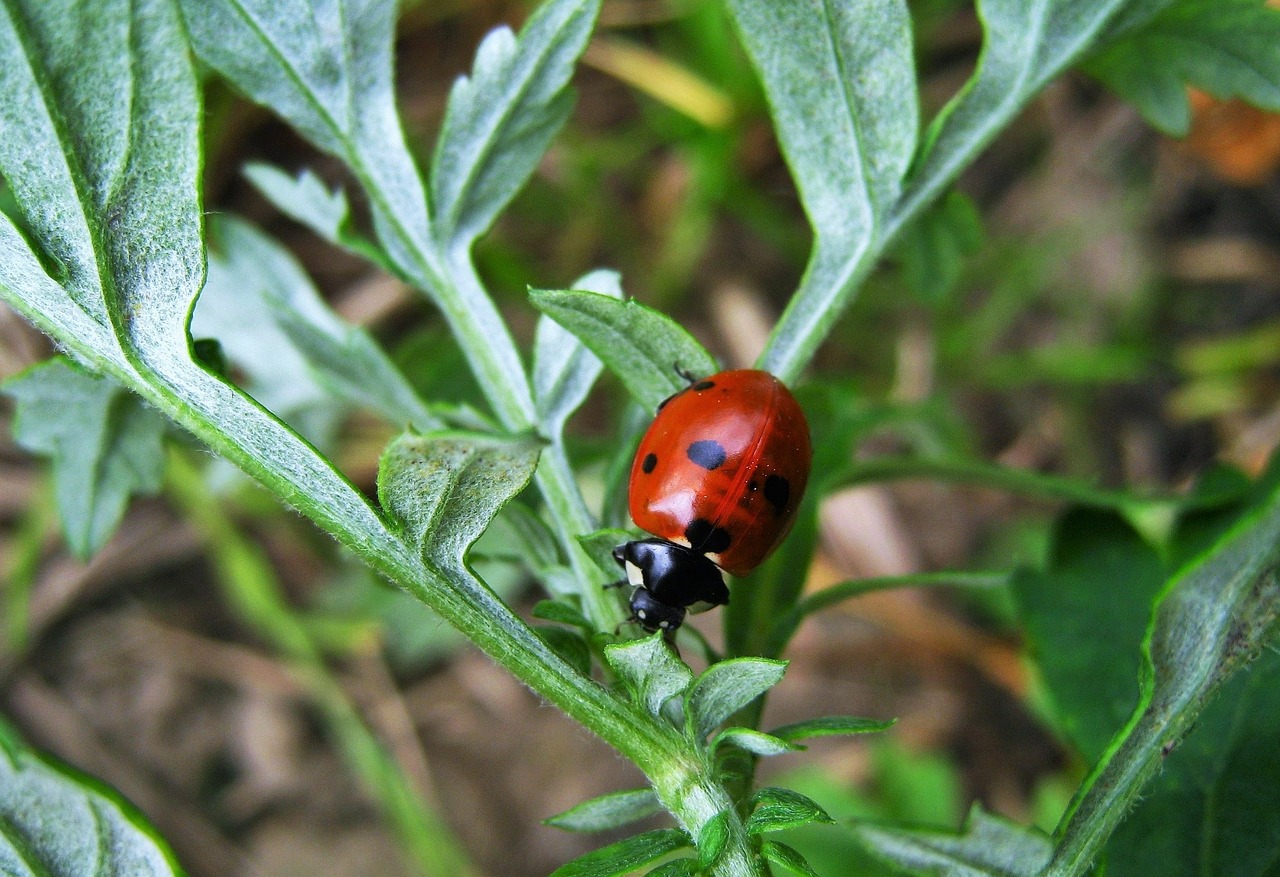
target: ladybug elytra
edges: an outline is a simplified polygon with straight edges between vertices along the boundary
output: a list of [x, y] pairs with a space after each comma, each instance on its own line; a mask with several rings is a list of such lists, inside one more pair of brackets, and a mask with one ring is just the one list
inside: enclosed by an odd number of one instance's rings
[[775, 376], [760, 370], [733, 370], [690, 381], [689, 386], [663, 402], [639, 445], [629, 480], [629, 511], [636, 525], [654, 537], [618, 545], [613, 554], [635, 588], [630, 601], [633, 620], [649, 631], [675, 631], [687, 614], [727, 603], [729, 596], [721, 571], [743, 576], [762, 563], [788, 533], [807, 483], [812, 457], [809, 430], [803, 411], [789, 390]]

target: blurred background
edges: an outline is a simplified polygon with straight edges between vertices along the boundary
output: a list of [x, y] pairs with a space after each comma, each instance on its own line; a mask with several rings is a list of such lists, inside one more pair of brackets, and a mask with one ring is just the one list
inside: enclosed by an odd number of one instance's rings
[[[5, 589], [0, 709], [31, 743], [119, 788], [152, 819], [192, 875], [407, 875], [421, 872], [352, 765], [364, 733], [385, 743], [400, 774], [472, 862], [456, 872], [538, 876], [603, 841], [542, 826], [539, 821], [593, 795], [643, 783], [629, 765], [479, 655], [415, 602], [375, 580], [322, 535], [229, 471], [216, 470], [134, 504], [113, 541], [86, 565], [62, 546], [47, 470], [12, 442], [12, 401], [0, 396], [0, 563]], [[1166, 140], [1095, 82], [1076, 72], [1053, 83], [964, 175], [932, 232], [912, 235], [872, 278], [813, 363], [812, 376], [855, 399], [902, 406], [922, 427], [867, 437], [859, 455], [936, 447], [1110, 487], [1175, 492], [1217, 459], [1256, 474], [1280, 437], [1280, 118], [1194, 93], [1195, 123], [1187, 140]], [[773, 136], [760, 90], [716, 0], [608, 0], [579, 74], [576, 112], [530, 184], [479, 247], [478, 262], [524, 350], [530, 346], [536, 313], [524, 301], [525, 286], [562, 287], [596, 266], [620, 270], [627, 294], [675, 316], [728, 365], [750, 364], [802, 273], [810, 236]], [[900, 719], [884, 736], [816, 742], [808, 753], [769, 760], [762, 771], [816, 797], [837, 816], [875, 815], [956, 827], [972, 800], [1019, 820], [1053, 827], [1086, 765], [1050, 731], [1005, 593], [888, 590], [845, 603], [807, 622], [792, 645], [788, 678], [771, 696], [766, 725], [831, 713]], [[247, 219], [287, 246], [340, 315], [371, 330], [428, 399], [483, 406], [442, 321], [410, 289], [281, 217], [240, 173], [247, 161], [263, 161], [342, 185], [341, 171], [276, 120], [208, 80], [206, 209]], [[828, 499], [810, 588], [855, 577], [948, 569], [1008, 569], [1042, 560], [1059, 506], [997, 492], [920, 480], [859, 487]], [[401, 106], [411, 144], [427, 159], [450, 87], [489, 28], [522, 22], [531, 5], [497, 0], [431, 0], [404, 5], [397, 53]], [[926, 118], [954, 94], [974, 68], [982, 31], [967, 2], [912, 2]], [[626, 395], [607, 375], [572, 424], [574, 454], [592, 501], [599, 502]], [[341, 469], [371, 493], [379, 452], [397, 428], [364, 411], [317, 411]], [[43, 338], [0, 305], [0, 380], [50, 355]], [[540, 596], [512, 559], [492, 550], [482, 572], [525, 612]], [[838, 834], [799, 836], [813, 864], [853, 861]], [[226, 571], [237, 551], [268, 572], [254, 583]], [[309, 661], [281, 643], [302, 630], [324, 659]], [[199, 490], [219, 499], [199, 515]], [[714, 638], [717, 615], [698, 622]]]

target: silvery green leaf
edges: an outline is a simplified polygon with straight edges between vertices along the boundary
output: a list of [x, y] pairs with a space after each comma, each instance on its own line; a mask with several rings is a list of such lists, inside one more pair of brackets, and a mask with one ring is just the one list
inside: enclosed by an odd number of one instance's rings
[[749, 728], [730, 727], [718, 732], [712, 740], [710, 748], [714, 753], [723, 745], [731, 745], [755, 755], [765, 757], [803, 750], [803, 746], [792, 744], [780, 738]]
[[567, 831], [584, 832], [606, 831], [641, 820], [660, 812], [662, 807], [652, 789], [636, 789], [611, 793], [585, 801], [555, 816], [545, 819], [544, 823]]
[[1026, 828], [989, 813], [975, 804], [962, 830], [955, 832], [863, 823], [853, 826], [854, 834], [867, 850], [877, 858], [907, 873], [924, 874], [945, 874], [949, 877], [1033, 877], [1047, 864], [1053, 847], [1050, 839], [1036, 829]]
[[689, 734], [700, 741], [712, 730], [779, 682], [785, 672], [786, 662], [759, 658], [733, 658], [712, 665], [703, 672], [685, 694], [686, 718]]
[[641, 705], [654, 717], [663, 716], [663, 706], [669, 700], [685, 691], [693, 680], [693, 673], [674, 653], [659, 632], [642, 639], [606, 646], [605, 660], [617, 675], [630, 689], [632, 700]]
[[[554, 438], [560, 435], [569, 416], [582, 404], [603, 368], [600, 360], [570, 332], [544, 313], [539, 319], [535, 335], [532, 374], [534, 397], [540, 423], [545, 434]], [[602, 294], [619, 300], [623, 298], [620, 275], [613, 271], [596, 270], [573, 282], [572, 288]]]

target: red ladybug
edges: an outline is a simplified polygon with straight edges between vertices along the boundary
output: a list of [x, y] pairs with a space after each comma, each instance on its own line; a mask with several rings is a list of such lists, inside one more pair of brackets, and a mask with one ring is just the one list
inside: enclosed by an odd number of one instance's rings
[[657, 537], [625, 543], [614, 550], [614, 558], [626, 570], [628, 582], [636, 587], [630, 602], [633, 620], [649, 631], [678, 629], [688, 611], [699, 611], [727, 603], [729, 596], [721, 571], [743, 576], [762, 563], [789, 531], [809, 477], [812, 452], [806, 416], [789, 390], [775, 376], [760, 370], [731, 370], [690, 382], [690, 386], [664, 401], [639, 446], [630, 475], [629, 510], [636, 525]]

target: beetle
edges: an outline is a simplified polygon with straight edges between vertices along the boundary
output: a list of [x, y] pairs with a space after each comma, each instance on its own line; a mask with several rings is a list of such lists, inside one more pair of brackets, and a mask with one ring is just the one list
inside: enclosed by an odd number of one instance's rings
[[720, 372], [701, 379], [690, 379], [687, 387], [664, 401], [640, 442], [631, 470], [628, 496], [631, 518], [652, 537], [623, 543], [612, 552], [634, 589], [630, 601], [632, 619], [647, 631], [674, 632], [688, 614], [728, 603], [729, 593], [722, 574], [745, 575], [764, 561], [785, 537], [792, 524], [808, 480], [812, 458], [810, 434], [803, 410], [785, 385], [769, 372], [745, 368]]

